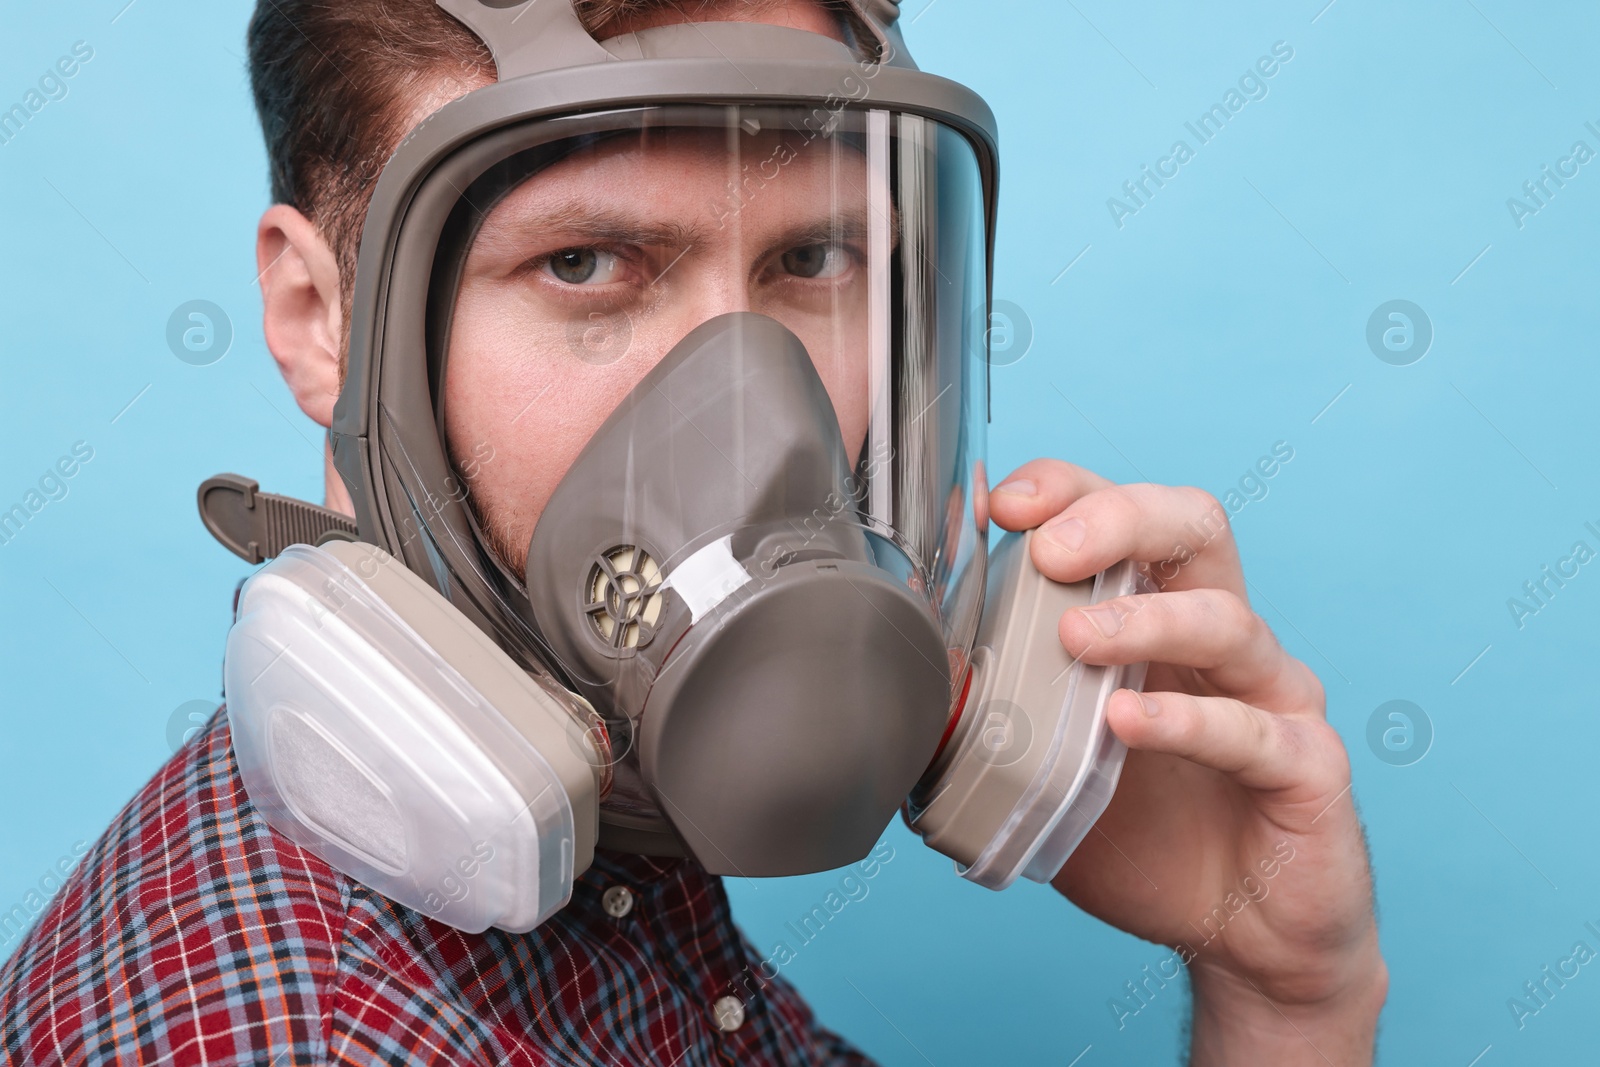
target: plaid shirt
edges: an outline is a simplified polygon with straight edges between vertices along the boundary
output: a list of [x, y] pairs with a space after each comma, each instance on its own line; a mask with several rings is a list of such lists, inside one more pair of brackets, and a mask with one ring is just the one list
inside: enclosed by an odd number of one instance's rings
[[[802, 1064], [865, 1065], [867, 1060], [817, 1023], [799, 995], [780, 976], [767, 980], [733, 922], [722, 883], [692, 862], [602, 853], [576, 884], [570, 906], [532, 933], [469, 935], [426, 918], [342, 876], [270, 829], [242, 791], [224, 713], [219, 715], [138, 793], [91, 850], [0, 972], [0, 1043], [7, 1064], [255, 1064], [276, 1067], [316, 1064], [653, 1065], [657, 1067]], [[629, 888], [634, 906], [617, 919], [602, 906], [602, 893], [615, 885]], [[731, 1030], [720, 1029], [717, 1003], [736, 995], [744, 1020]], [[722, 1023], [738, 1023], [739, 1012], [723, 1001]]]

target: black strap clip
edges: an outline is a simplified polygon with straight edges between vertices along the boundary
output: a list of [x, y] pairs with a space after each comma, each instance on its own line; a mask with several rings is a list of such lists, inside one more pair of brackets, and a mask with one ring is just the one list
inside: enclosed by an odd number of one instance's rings
[[355, 521], [331, 509], [290, 497], [260, 492], [257, 481], [234, 474], [221, 474], [206, 480], [198, 489], [198, 507], [204, 525], [222, 545], [249, 563], [258, 564], [279, 554], [291, 544], [319, 544], [329, 539], [356, 540], [359, 531]]

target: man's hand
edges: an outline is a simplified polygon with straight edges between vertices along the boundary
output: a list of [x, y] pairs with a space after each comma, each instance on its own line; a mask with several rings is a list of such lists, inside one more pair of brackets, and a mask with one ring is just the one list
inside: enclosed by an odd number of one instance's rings
[[1033, 540], [1033, 561], [1046, 576], [1065, 583], [1085, 579], [1127, 557], [1147, 564], [1160, 591], [1065, 614], [1059, 628], [1065, 648], [1088, 663], [1151, 662], [1144, 695], [1118, 690], [1108, 705], [1109, 726], [1131, 749], [1111, 805], [1053, 883], [1088, 913], [1143, 938], [1173, 946], [1189, 967], [1195, 995], [1192, 1064], [1370, 1064], [1377, 1017], [1387, 993], [1387, 971], [1378, 948], [1368, 857], [1351, 795], [1349, 761], [1339, 736], [1326, 722], [1324, 689], [1309, 667], [1285, 653], [1264, 621], [1253, 612], [1225, 510], [1201, 490], [1148, 485], [1119, 486], [1071, 464], [1043, 459], [1023, 466], [990, 495], [991, 516], [1008, 531], [1043, 527]]

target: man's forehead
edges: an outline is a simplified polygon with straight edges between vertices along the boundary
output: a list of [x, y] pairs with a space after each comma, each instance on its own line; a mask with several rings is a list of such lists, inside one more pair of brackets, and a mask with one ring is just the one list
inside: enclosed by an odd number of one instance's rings
[[[858, 149], [839, 140], [808, 140], [802, 135], [767, 131], [754, 135], [717, 129], [661, 129], [615, 135], [580, 150], [526, 178], [502, 198], [490, 214], [489, 225], [509, 225], [524, 221], [556, 222], [620, 220], [644, 213], [703, 209], [720, 210], [729, 199], [737, 200], [745, 210], [758, 211], [764, 198], [768, 209], [788, 214], [802, 203], [809, 210], [851, 215], [865, 201], [867, 161]], [[763, 198], [750, 195], [756, 186], [772, 194]]]

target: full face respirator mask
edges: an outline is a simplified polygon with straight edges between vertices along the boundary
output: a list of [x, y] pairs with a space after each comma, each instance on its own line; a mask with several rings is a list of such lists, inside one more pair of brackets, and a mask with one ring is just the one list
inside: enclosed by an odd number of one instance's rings
[[896, 812], [966, 878], [991, 888], [1053, 877], [1110, 801], [1125, 753], [1104, 722], [1110, 692], [1142, 684], [1142, 670], [1076, 663], [1056, 636], [1063, 611], [1138, 591], [1146, 580], [1129, 562], [1075, 586], [1049, 582], [1031, 566], [1028, 535], [1008, 535], [989, 553], [984, 444], [988, 412], [988, 310], [997, 176], [994, 117], [970, 90], [916, 70], [903, 50], [892, 0], [837, 4], [844, 40], [761, 23], [675, 24], [595, 41], [567, 2], [440, 1], [491, 49], [500, 80], [439, 109], [404, 140], [382, 173], [370, 205], [356, 278], [348, 370], [330, 432], [334, 463], [356, 507], [356, 521], [223, 474], [200, 487], [201, 517], [223, 543], [260, 568], [243, 586], [226, 648], [225, 689], [234, 749], [249, 798], [277, 831], [389, 898], [462, 930], [529, 931], [564, 906], [597, 847], [693, 858], [714, 874], [758, 877], [825, 871], [863, 858]]

